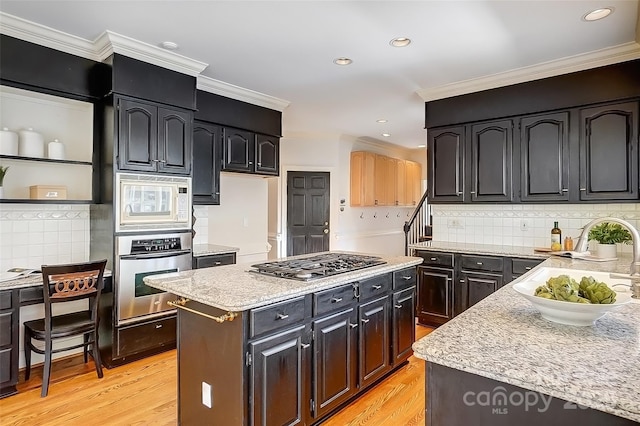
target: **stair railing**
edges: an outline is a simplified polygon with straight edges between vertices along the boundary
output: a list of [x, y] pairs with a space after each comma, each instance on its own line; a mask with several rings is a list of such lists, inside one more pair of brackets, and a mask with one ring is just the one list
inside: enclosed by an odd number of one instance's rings
[[409, 245], [417, 243], [425, 230], [426, 226], [430, 225], [431, 215], [431, 206], [426, 202], [428, 194], [428, 190], [426, 190], [416, 207], [412, 215], [408, 221], [406, 221], [403, 228], [405, 236], [405, 256], [408, 256], [409, 250]]

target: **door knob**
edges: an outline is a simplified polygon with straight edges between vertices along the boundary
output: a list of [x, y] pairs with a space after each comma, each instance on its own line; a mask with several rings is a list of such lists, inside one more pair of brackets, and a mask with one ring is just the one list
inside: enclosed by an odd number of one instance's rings
[[329, 230], [325, 228], [323, 231], [325, 234], [328, 234]]

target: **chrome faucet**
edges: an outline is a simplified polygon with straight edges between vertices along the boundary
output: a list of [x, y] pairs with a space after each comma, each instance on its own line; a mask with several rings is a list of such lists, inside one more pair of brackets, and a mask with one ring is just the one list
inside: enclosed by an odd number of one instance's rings
[[588, 223], [583, 229], [574, 251], [583, 252], [587, 250], [588, 239], [588, 235], [591, 228], [596, 225], [603, 222], [611, 222], [619, 224], [628, 229], [632, 236], [633, 250], [633, 259], [630, 267], [630, 271], [629, 275], [611, 274], [611, 278], [623, 278], [631, 280], [631, 290], [634, 298], [640, 298], [640, 234], [630, 223], [624, 220], [611, 217], [604, 217], [595, 219]]

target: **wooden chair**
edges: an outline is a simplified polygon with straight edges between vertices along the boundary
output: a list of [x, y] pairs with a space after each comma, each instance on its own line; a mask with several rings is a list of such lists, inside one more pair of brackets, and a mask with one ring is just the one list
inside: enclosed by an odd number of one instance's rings
[[[53, 353], [83, 347], [84, 362], [87, 363], [89, 344], [92, 348], [92, 355], [99, 379], [103, 377], [98, 342], [98, 307], [100, 296], [103, 286], [103, 275], [107, 260], [85, 263], [42, 266], [45, 318], [24, 322], [24, 346], [26, 366], [25, 375], [25, 380], [29, 380], [31, 367], [31, 351], [45, 355], [41, 397], [47, 396], [50, 377], [52, 358]], [[52, 304], [67, 302], [81, 299], [89, 299], [89, 310], [70, 313], [62, 315], [52, 315]], [[83, 335], [83, 343], [53, 349], [52, 342], [56, 339], [73, 337]], [[44, 342], [44, 349], [39, 349], [33, 345], [32, 339]]]

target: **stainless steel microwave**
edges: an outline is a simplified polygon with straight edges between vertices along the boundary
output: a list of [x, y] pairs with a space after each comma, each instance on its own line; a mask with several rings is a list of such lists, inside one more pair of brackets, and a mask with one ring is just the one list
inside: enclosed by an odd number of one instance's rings
[[140, 231], [145, 230], [153, 231], [158, 230], [190, 230], [192, 226], [192, 208], [191, 177], [181, 176], [116, 173], [116, 193], [115, 204], [116, 216], [116, 232]]

